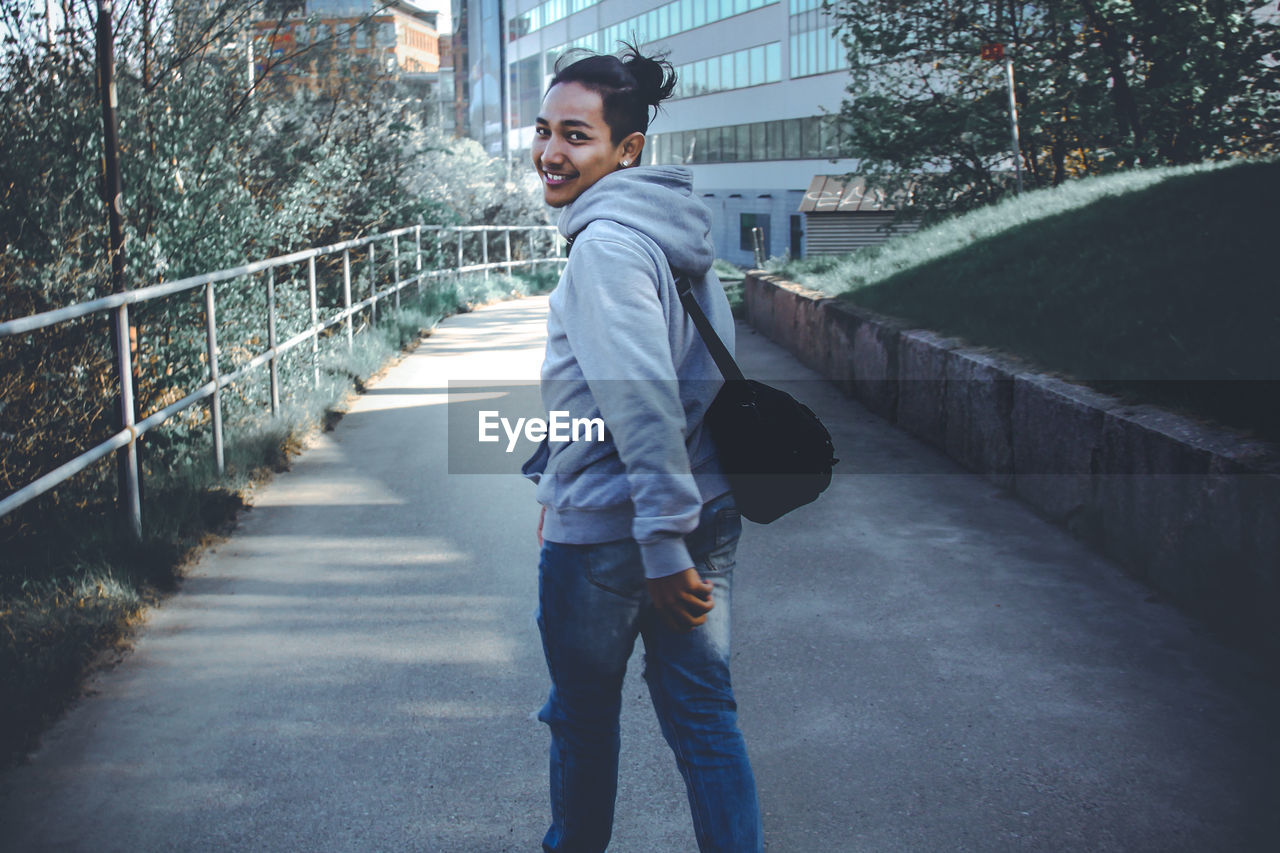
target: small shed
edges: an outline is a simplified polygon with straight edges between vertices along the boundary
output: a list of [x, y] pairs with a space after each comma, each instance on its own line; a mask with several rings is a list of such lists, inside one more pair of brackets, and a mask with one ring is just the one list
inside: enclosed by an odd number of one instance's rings
[[805, 256], [848, 253], [858, 249], [880, 244], [893, 237], [915, 232], [919, 227], [919, 221], [898, 219], [899, 201], [910, 189], [891, 194], [877, 188], [868, 188], [864, 178], [857, 177], [846, 183], [835, 176], [815, 175], [798, 209], [805, 217]]

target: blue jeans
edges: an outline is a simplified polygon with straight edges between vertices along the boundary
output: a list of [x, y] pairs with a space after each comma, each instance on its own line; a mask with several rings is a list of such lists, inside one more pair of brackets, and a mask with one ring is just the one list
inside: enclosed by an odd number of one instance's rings
[[697, 570], [713, 587], [714, 606], [704, 624], [685, 634], [668, 628], [649, 600], [638, 546], [633, 539], [584, 546], [544, 542], [540, 562], [538, 622], [553, 688], [538, 717], [551, 729], [550, 784], [552, 823], [543, 841], [543, 850], [558, 853], [597, 853], [606, 849], [611, 835], [617, 782], [621, 693], [625, 669], [638, 633], [645, 643], [645, 677], [664, 737], [673, 751], [685, 783], [700, 851], [749, 853], [762, 850], [762, 832], [755, 783], [737, 721], [729, 674], [730, 585], [742, 520], [728, 495], [705, 504], [698, 528], [685, 538]]

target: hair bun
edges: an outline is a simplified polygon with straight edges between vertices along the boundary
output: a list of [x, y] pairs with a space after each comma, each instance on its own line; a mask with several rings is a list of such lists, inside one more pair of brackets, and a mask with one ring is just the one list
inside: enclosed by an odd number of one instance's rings
[[[621, 57], [575, 50], [566, 51], [556, 62], [556, 74], [548, 85], [547, 92], [561, 83], [576, 83], [598, 93], [601, 97], [604, 117], [611, 130], [612, 141], [617, 144], [631, 132], [646, 133], [651, 122], [659, 110], [661, 102], [672, 96], [676, 82], [676, 72], [664, 53], [645, 57], [636, 45], [623, 42], [624, 51]], [[580, 52], [588, 55], [579, 58]]]
[[676, 84], [676, 77], [674, 69], [664, 55], [644, 56], [635, 45], [624, 43], [625, 49], [621, 58], [623, 64], [636, 82], [637, 92], [642, 101], [651, 107], [655, 107], [671, 96]]

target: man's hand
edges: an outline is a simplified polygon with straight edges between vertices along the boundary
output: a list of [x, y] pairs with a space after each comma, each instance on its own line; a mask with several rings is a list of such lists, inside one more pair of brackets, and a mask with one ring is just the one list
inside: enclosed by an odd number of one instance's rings
[[537, 539], [539, 547], [542, 547], [543, 543], [543, 538], [542, 534], [545, 517], [546, 507], [544, 504], [541, 508], [539, 520], [537, 527]]
[[687, 632], [706, 622], [708, 612], [714, 607], [712, 599], [712, 585], [701, 578], [696, 569], [692, 567], [681, 572], [661, 578], [647, 580], [648, 592], [657, 610], [672, 629], [681, 632]]

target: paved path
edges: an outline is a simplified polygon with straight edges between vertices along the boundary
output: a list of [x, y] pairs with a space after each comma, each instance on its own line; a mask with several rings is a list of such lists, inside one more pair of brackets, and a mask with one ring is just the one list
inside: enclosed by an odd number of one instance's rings
[[[126, 661], [92, 679], [93, 692], [50, 732], [32, 762], [0, 777], [0, 849], [18, 851], [534, 851], [545, 827], [545, 729], [531, 718], [547, 688], [533, 612], [536, 557], [532, 486], [513, 476], [449, 474], [445, 440], [445, 379], [536, 377], [546, 299], [525, 299], [450, 319], [423, 346], [373, 385], [333, 432], [318, 437], [292, 468], [261, 489], [231, 538], [204, 555], [179, 593], [154, 612]], [[743, 536], [735, 601], [735, 672], [742, 722], [756, 766], [770, 851], [1272, 851], [1280, 838], [1276, 694], [1251, 664], [1018, 503], [845, 400], [773, 346], [742, 329], [740, 347], [749, 373], [786, 380], [833, 426], [843, 473], [820, 503]], [[634, 673], [626, 684], [623, 769], [614, 852], [679, 853], [694, 850], [681, 784]]]

